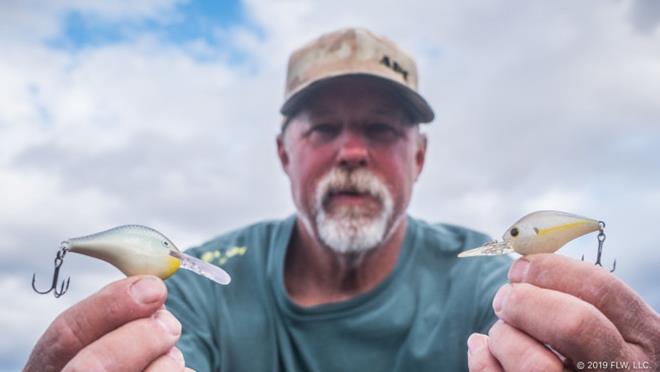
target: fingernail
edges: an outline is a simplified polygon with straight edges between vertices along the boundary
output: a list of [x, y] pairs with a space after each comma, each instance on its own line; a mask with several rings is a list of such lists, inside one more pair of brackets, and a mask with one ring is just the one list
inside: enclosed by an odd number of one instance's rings
[[165, 310], [160, 310], [155, 313], [155, 319], [161, 323], [168, 331], [174, 335], [179, 335], [181, 331], [181, 324], [169, 311]]
[[526, 259], [520, 258], [513, 263], [508, 273], [508, 277], [511, 282], [523, 282], [526, 277], [529, 265], [529, 263]]
[[467, 341], [468, 350], [469, 354], [473, 354], [478, 352], [482, 350], [486, 345], [486, 338], [479, 334], [475, 333], [474, 333], [469, 336], [469, 337]]
[[509, 295], [511, 287], [511, 285], [507, 284], [506, 284], [499, 289], [495, 296], [493, 300], [493, 308], [496, 314], [499, 314], [505, 305]]
[[165, 290], [163, 283], [158, 279], [151, 276], [147, 276], [132, 284], [129, 291], [134, 300], [139, 303], [146, 304], [155, 302], [161, 299]]
[[167, 355], [173, 359], [182, 366], [186, 365], [185, 364], [184, 358], [182, 353], [178, 348], [174, 347], [172, 347], [169, 351]]

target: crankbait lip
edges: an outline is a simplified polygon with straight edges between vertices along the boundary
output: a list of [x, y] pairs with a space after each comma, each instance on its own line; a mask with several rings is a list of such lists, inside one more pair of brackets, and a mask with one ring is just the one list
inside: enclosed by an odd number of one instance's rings
[[462, 258], [466, 257], [489, 256], [501, 255], [510, 253], [514, 252], [514, 251], [510, 243], [506, 241], [491, 241], [481, 246], [458, 253], [458, 257]]
[[228, 285], [231, 281], [231, 277], [225, 270], [218, 266], [214, 265], [195, 257], [182, 252], [174, 251], [170, 251], [169, 255], [180, 260], [180, 268], [186, 269], [215, 282], [222, 285]]

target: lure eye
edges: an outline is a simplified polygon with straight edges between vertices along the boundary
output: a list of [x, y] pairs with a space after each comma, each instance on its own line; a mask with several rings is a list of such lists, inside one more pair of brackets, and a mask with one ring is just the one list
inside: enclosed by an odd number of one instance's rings
[[512, 237], [514, 237], [518, 236], [519, 232], [519, 230], [515, 227], [511, 229], [510, 233]]

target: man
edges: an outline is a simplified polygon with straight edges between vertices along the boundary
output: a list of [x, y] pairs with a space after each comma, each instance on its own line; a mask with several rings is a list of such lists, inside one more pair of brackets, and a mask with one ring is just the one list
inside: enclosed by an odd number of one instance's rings
[[556, 255], [539, 255], [518, 259], [507, 273], [509, 258], [457, 259], [457, 253], [485, 242], [486, 236], [457, 226], [429, 224], [406, 215], [414, 184], [424, 167], [427, 142], [418, 125], [433, 120], [433, 111], [418, 92], [415, 62], [391, 42], [364, 29], [347, 29], [327, 34], [295, 52], [290, 59], [282, 130], [277, 139], [278, 156], [289, 179], [297, 214], [284, 220], [260, 223], [222, 236], [188, 252], [223, 267], [233, 275], [232, 283], [225, 287], [183, 271], [168, 280], [167, 310], [161, 309], [167, 293], [161, 281], [151, 277], [131, 277], [112, 284], [59, 316], [33, 350], [25, 370], [61, 369], [80, 370], [184, 370], [184, 361], [195, 370], [263, 371], [364, 371], [488, 370], [495, 371], [562, 370], [564, 364], [603, 370], [609, 366], [582, 363], [601, 361], [637, 363], [637, 368], [656, 369], [660, 339], [660, 317], [630, 289], [603, 269]]

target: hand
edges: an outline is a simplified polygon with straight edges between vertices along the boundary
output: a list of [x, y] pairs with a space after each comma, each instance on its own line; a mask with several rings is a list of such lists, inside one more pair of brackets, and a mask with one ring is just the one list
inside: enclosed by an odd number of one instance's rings
[[490, 330], [488, 336], [473, 334], [468, 341], [468, 364], [471, 371], [562, 371], [565, 365], [578, 370], [657, 370], [660, 366], [660, 316], [623, 282], [605, 270], [592, 264], [553, 254], [540, 254], [523, 257], [514, 262], [509, 272], [510, 283], [500, 288], [493, 301], [493, 308], [500, 319]]
[[182, 353], [174, 346], [181, 333], [181, 324], [163, 306], [168, 292], [162, 280], [153, 276], [134, 276], [113, 283], [59, 315], [42, 336], [32, 351], [24, 371], [76, 371], [80, 370], [109, 371], [139, 371], [148, 370], [183, 371], [185, 367]]

